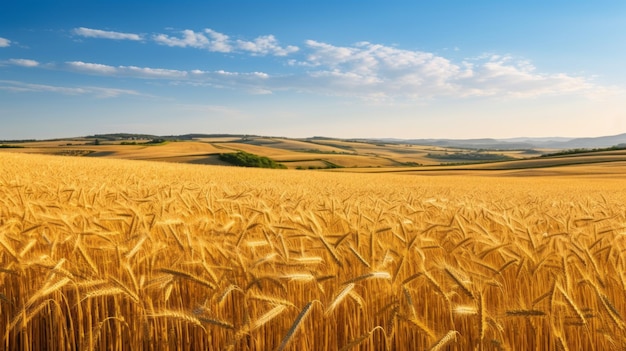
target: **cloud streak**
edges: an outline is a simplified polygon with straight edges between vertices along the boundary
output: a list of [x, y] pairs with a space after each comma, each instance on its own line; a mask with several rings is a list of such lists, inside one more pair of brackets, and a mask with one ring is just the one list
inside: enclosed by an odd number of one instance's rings
[[0, 48], [5, 47], [9, 47], [11, 43], [11, 41], [5, 38], [0, 37]]
[[107, 98], [118, 97], [124, 95], [141, 95], [140, 93], [134, 90], [110, 88], [94, 87], [68, 87], [52, 85], [36, 84], [27, 83], [16, 81], [4, 80], [0, 80], [0, 90], [15, 92], [44, 92], [57, 93], [65, 95], [92, 95], [101, 98]]
[[39, 62], [35, 61], [36, 60], [24, 59], [10, 59], [6, 61], [6, 62], [13, 65], [25, 67], [35, 67], [39, 66]]
[[158, 68], [130, 66], [113, 66], [96, 63], [90, 63], [79, 61], [65, 62], [67, 68], [72, 71], [80, 73], [105, 76], [120, 77], [129, 77], [143, 79], [158, 79], [171, 81], [173, 85], [203, 86], [224, 89], [240, 89], [251, 94], [271, 94], [272, 90], [264, 83], [271, 81], [271, 76], [263, 72], [233, 72], [222, 70], [213, 71], [193, 70], [189, 71]]
[[248, 73], [238, 72], [231, 72], [223, 70], [212, 71], [194, 70], [189, 71], [158, 68], [130, 66], [113, 66], [96, 63], [90, 63], [79, 61], [66, 62], [67, 67], [73, 71], [91, 74], [111, 76], [130, 76], [138, 78], [146, 78], [176, 80], [196, 80], [221, 78], [242, 78], [262, 80], [270, 78], [269, 74], [262, 72], [252, 72]]
[[138, 41], [142, 40], [142, 36], [138, 34], [109, 31], [80, 27], [73, 30], [74, 34], [84, 37], [91, 38], [97, 38], [117, 40], [125, 40]]
[[88, 63], [80, 61], [65, 62], [71, 70], [92, 74], [105, 75], [130, 76], [140, 78], [169, 79], [182, 79], [188, 76], [188, 72], [184, 71], [167, 69], [154, 68], [131, 66], [113, 66], [95, 63]]

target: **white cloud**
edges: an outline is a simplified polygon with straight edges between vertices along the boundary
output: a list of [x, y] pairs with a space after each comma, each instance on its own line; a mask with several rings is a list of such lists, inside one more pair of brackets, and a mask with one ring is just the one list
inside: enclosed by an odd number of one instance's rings
[[228, 35], [209, 29], [205, 29], [201, 32], [197, 32], [188, 29], [182, 31], [180, 37], [176, 37], [163, 34], [158, 34], [153, 37], [154, 41], [160, 44], [175, 47], [189, 47], [201, 49], [205, 49], [212, 52], [221, 52], [225, 53], [236, 52], [248, 52], [254, 55], [265, 55], [286, 56], [299, 50], [298, 47], [289, 45], [284, 47], [280, 46], [277, 39], [272, 35], [260, 36], [251, 41], [239, 40], [233, 41]]
[[10, 40], [0, 37], [0, 47], [9, 47], [11, 42]]
[[271, 54], [277, 56], [285, 56], [292, 53], [296, 52], [300, 49], [295, 46], [290, 46], [282, 47], [278, 44], [278, 40], [272, 35], [267, 35], [265, 36], [260, 36], [252, 41], [247, 41], [237, 40], [237, 44], [239, 48], [245, 51], [248, 51], [256, 55], [264, 55]]
[[174, 47], [186, 47], [203, 48], [208, 47], [210, 43], [207, 37], [201, 33], [196, 33], [190, 29], [182, 31], [183, 36], [181, 38], [171, 37], [164, 34], [159, 34], [154, 37], [154, 40], [158, 43], [169, 46]]
[[526, 60], [516, 60], [507, 56], [485, 56], [457, 64], [442, 56], [427, 52], [404, 50], [393, 47], [363, 42], [350, 46], [337, 46], [312, 40], [306, 41], [307, 55], [303, 61], [291, 60], [287, 62], [293, 66], [308, 67], [308, 79], [302, 80], [298, 89], [332, 95], [380, 99], [418, 99], [438, 97], [462, 97], [485, 96], [524, 97], [577, 93], [590, 95], [601, 90], [587, 78], [572, 76], [564, 73], [548, 74], [540, 73]]
[[265, 86], [264, 82], [270, 80], [271, 76], [263, 72], [231, 72], [222, 70], [212, 71], [193, 70], [189, 71], [157, 68], [130, 66], [113, 66], [95, 63], [89, 63], [78, 61], [66, 62], [66, 64], [70, 70], [90, 74], [109, 76], [128, 77], [148, 79], [161, 79], [170, 80], [177, 84], [185, 84], [199, 86], [209, 86], [221, 88], [230, 88], [235, 89], [240, 88], [246, 91], [256, 94], [260, 92], [267, 93], [271, 91]]
[[137, 34], [130, 33], [126, 33], [93, 29], [82, 27], [80, 27], [73, 30], [74, 33], [80, 36], [92, 38], [100, 38], [118, 40], [130, 40], [137, 41], [142, 40], [142, 36]]
[[327, 65], [334, 66], [352, 60], [356, 59], [357, 48], [339, 47], [324, 43], [311, 40], [306, 40], [306, 44], [312, 52], [308, 57], [306, 63], [314, 66]]
[[523, 98], [558, 95], [576, 95], [595, 98], [607, 95], [612, 88], [598, 86], [588, 77], [576, 76], [565, 73], [542, 73], [527, 60], [504, 55], [487, 54], [457, 62], [441, 55], [424, 51], [406, 50], [391, 46], [362, 42], [347, 46], [339, 46], [308, 39], [301, 50], [294, 46], [281, 47], [273, 35], [261, 36], [251, 41], [234, 40], [224, 34], [206, 28], [202, 33], [189, 30], [182, 31], [179, 37], [157, 35], [153, 39], [163, 45], [194, 48], [224, 52], [246, 52], [256, 56], [266, 55], [283, 56], [302, 51], [283, 62], [293, 67], [291, 74], [272, 75], [262, 72], [233, 72], [226, 70], [185, 70], [132, 66], [111, 66], [103, 64], [74, 61], [65, 63], [71, 70], [92, 74], [138, 78], [171, 80], [173, 84], [182, 84], [241, 90], [253, 93], [265, 93], [288, 90], [334, 96], [355, 97], [369, 100], [394, 102], [426, 100], [436, 98], [467, 98], [476, 97]]
[[304, 90], [317, 89], [326, 94], [355, 96], [375, 99], [400, 97], [413, 99], [417, 98], [448, 94], [455, 89], [451, 79], [460, 72], [460, 68], [444, 58], [425, 52], [403, 50], [392, 47], [361, 42], [349, 47], [342, 47], [315, 41], [309, 39], [306, 43], [309, 52], [304, 62], [292, 61], [292, 64], [312, 68], [308, 74], [312, 81]]
[[189, 47], [209, 50], [215, 52], [222, 52], [227, 53], [232, 51], [232, 47], [229, 43], [229, 37], [221, 33], [216, 32], [210, 29], [205, 29], [204, 33], [200, 32], [195, 32], [192, 30], [182, 30], [182, 37], [179, 38], [170, 36], [163, 34], [154, 35], [154, 39], [157, 43], [173, 47]]
[[119, 66], [118, 71], [124, 74], [127, 74], [138, 77], [152, 78], [173, 79], [179, 79], [184, 78], [189, 74], [185, 71], [175, 70], [155, 68], [142, 67], [130, 66]]
[[142, 95], [138, 92], [133, 90], [96, 87], [68, 87], [51, 85], [35, 84], [20, 82], [16, 81], [0, 80], [0, 90], [15, 92], [49, 92], [67, 95], [92, 95], [101, 98], [105, 98], [116, 97], [124, 95]]
[[66, 62], [70, 67], [76, 70], [91, 73], [107, 75], [117, 73], [117, 69], [112, 66], [101, 64], [91, 63], [87, 63], [79, 61]]
[[39, 65], [39, 62], [35, 61], [36, 60], [24, 59], [11, 59], [7, 61], [7, 62], [14, 65], [26, 67], [35, 67]]
[[95, 63], [87, 63], [79, 61], [65, 62], [73, 70], [94, 74], [103, 75], [108, 75], [131, 76], [141, 78], [152, 78], [175, 79], [184, 78], [189, 74], [185, 71], [145, 67], [129, 66], [112, 66]]
[[249, 77], [266, 79], [270, 77], [267, 73], [261, 72], [242, 73], [240, 72], [232, 72], [221, 70], [219, 70], [214, 72], [216, 74], [222, 76], [240, 76], [238, 77], [244, 76]]
[[215, 31], [211, 29], [205, 29], [205, 31], [212, 39], [208, 48], [212, 51], [219, 52], [223, 52], [227, 53], [232, 51], [232, 46], [231, 46], [229, 37], [226, 35]]
[[124, 95], [131, 95], [138, 96], [142, 94], [134, 90], [125, 89], [109, 88], [92, 87], [88, 87], [87, 90], [91, 92], [98, 97], [103, 98], [117, 97]]

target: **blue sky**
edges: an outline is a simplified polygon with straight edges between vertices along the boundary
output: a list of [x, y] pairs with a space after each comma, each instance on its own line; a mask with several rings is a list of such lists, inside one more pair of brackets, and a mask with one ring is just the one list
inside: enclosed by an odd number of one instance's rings
[[4, 1], [0, 7], [0, 139], [51, 138], [120, 132], [161, 134], [210, 133], [240, 133], [295, 137], [321, 136], [342, 137], [457, 138], [536, 136], [599, 136], [626, 132], [626, 1], [370, 1], [142, 1], [23, 1]]

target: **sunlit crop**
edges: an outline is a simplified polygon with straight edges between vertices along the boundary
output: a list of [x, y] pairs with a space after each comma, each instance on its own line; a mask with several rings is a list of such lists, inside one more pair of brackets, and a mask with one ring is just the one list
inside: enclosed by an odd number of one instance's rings
[[0, 154], [0, 329], [4, 350], [422, 350], [500, 350], [617, 350], [626, 346], [626, 280], [626, 194], [623, 179], [447, 177], [353, 174], [180, 165], [149, 162], [10, 154]]

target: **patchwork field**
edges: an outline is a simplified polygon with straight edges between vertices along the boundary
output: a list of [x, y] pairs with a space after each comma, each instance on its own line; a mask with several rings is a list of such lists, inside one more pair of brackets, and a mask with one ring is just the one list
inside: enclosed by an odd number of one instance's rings
[[[82, 157], [68, 157], [2, 152], [0, 158], [0, 327], [3, 349], [12, 350], [405, 350], [535, 350], [619, 350], [626, 347], [626, 279], [626, 214], [625, 163], [616, 162], [545, 168], [551, 172], [549, 178], [536, 169], [516, 170], [459, 170], [447, 173], [393, 174], [361, 174], [254, 169]], [[208, 151], [198, 145], [197, 153]]]
[[384, 143], [321, 138], [296, 139], [255, 136], [220, 136], [178, 140], [125, 138], [113, 137], [109, 139], [85, 138], [0, 144], [0, 152], [26, 153], [158, 161], [180, 163], [215, 165], [229, 165], [219, 158], [219, 154], [245, 152], [261, 157], [266, 157], [291, 169], [323, 169], [339, 171], [364, 173], [369, 172], [407, 172], [412, 173], [462, 170], [464, 172], [472, 170], [524, 170], [569, 165], [626, 161], [625, 149], [593, 152], [576, 153], [546, 157], [539, 157], [545, 153], [560, 151], [547, 149], [489, 150], [464, 149], [395, 143]]
[[[219, 137], [211, 138], [206, 137], [189, 140], [171, 141], [152, 143], [148, 140], [124, 139], [102, 140], [95, 138], [82, 138], [69, 140], [41, 141], [3, 144], [10, 147], [0, 149], [5, 152], [32, 153], [128, 159], [150, 160], [183, 163], [195, 163], [225, 165], [218, 158], [218, 154], [242, 151], [256, 155], [270, 158], [292, 169], [313, 168], [319, 169], [332, 168], [362, 168], [401, 167], [423, 165], [436, 165], [453, 162], [471, 162], [472, 160], [451, 158], [450, 153], [468, 153], [468, 150], [400, 144], [380, 144], [319, 138], [297, 140], [297, 139], [266, 137]], [[482, 154], [492, 154], [496, 157], [507, 157], [511, 159], [523, 159], [537, 154], [528, 155], [520, 151], [507, 151], [505, 152], [486, 152]], [[436, 157], [448, 157], [443, 159]]]

